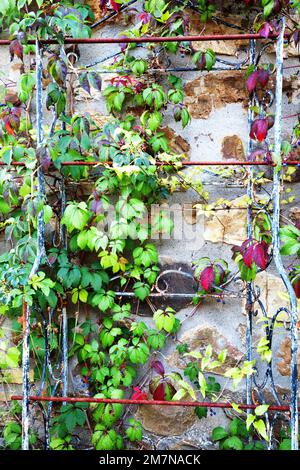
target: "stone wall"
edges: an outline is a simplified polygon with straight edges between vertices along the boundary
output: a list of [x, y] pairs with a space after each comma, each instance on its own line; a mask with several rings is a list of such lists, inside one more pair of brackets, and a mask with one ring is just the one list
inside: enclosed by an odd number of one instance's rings
[[[243, 78], [244, 71], [214, 71], [208, 72], [178, 73], [183, 80], [186, 94], [186, 102], [192, 117], [192, 123], [183, 130], [180, 125], [175, 123], [172, 116], [167, 116], [166, 123], [173, 147], [186, 154], [187, 158], [196, 161], [207, 160], [222, 161], [233, 158], [243, 161], [246, 157], [248, 131], [247, 126], [247, 95]], [[185, 221], [195, 232], [193, 240], [158, 240], [161, 269], [179, 268], [190, 272], [193, 261], [202, 256], [226, 259], [234, 272], [237, 268], [231, 259], [231, 248], [246, 238], [245, 226], [246, 218], [245, 210], [239, 208], [239, 198], [245, 195], [245, 187], [236, 184], [238, 175], [234, 173], [229, 179], [220, 178], [204, 171], [198, 177], [197, 170], [186, 170], [192, 173], [193, 178], [202, 177], [212, 202], [221, 198], [233, 200], [232, 210], [220, 210], [212, 214], [201, 214], [191, 210], [200, 200], [196, 193], [191, 190], [174, 194], [170, 201], [182, 205], [188, 203]], [[227, 298], [221, 302], [214, 299], [202, 301], [196, 311], [188, 301], [179, 304], [173, 301], [171, 305], [177, 310], [177, 317], [183, 322], [177, 338], [180, 342], [188, 344], [190, 348], [198, 350], [211, 343], [216, 353], [225, 347], [228, 351], [227, 366], [232, 367], [245, 358], [245, 330], [246, 326], [245, 305], [241, 299]], [[220, 410], [199, 421], [192, 409], [145, 406], [132, 411], [141, 421], [148, 437], [160, 448], [214, 448], [210, 438], [211, 430], [218, 425], [225, 425], [229, 414]], [[274, 335], [274, 370], [276, 382], [280, 388], [281, 397], [288, 393], [290, 356], [287, 331], [282, 323]], [[259, 274], [256, 284], [260, 287], [268, 316], [273, 316], [278, 306], [286, 304], [281, 294], [285, 291], [273, 264], [266, 273]], [[90, 112], [95, 119], [105, 122], [107, 111], [100, 92], [90, 96], [77, 87], [75, 106], [77, 112]], [[203, 48], [210, 47], [217, 52], [219, 58], [238, 63], [247, 57], [248, 43], [243, 41], [239, 43], [232, 42], [194, 45]], [[284, 96], [284, 115], [290, 115], [299, 111], [296, 95], [298, 90], [298, 76], [294, 75], [297, 69], [285, 69]], [[82, 64], [88, 64], [101, 59], [119, 50], [117, 45], [81, 45], [80, 50], [80, 60]], [[169, 340], [163, 353], [165, 366], [171, 371], [176, 370], [182, 373], [183, 367], [173, 341]], [[245, 400], [245, 385], [244, 381], [234, 394], [231, 386], [223, 376], [224, 370], [220, 369], [216, 377], [224, 390], [222, 401], [234, 397], [234, 401]], [[202, 32], [219, 34], [232, 33], [232, 29], [212, 22], [208, 23], [204, 31], [195, 14], [191, 12], [193, 19], [193, 35]], [[122, 19], [108, 21], [105, 27], [94, 31], [94, 36], [115, 36], [126, 28]], [[18, 74], [18, 65], [9, 65], [8, 49], [0, 48], [0, 70], [13, 81]], [[290, 186], [296, 198], [292, 205], [285, 205], [286, 214], [293, 208], [294, 213], [300, 210], [299, 193], [298, 176]], [[170, 280], [172, 291], [195, 289], [175, 277]], [[283, 137], [288, 136], [293, 128], [294, 119], [283, 120]], [[263, 335], [263, 328], [254, 319], [254, 343]], [[295, 51], [290, 50], [286, 65], [298, 64]], [[174, 66], [186, 64], [186, 60], [179, 55], [170, 58]], [[274, 61], [274, 51], [270, 47], [263, 62]], [[241, 25], [241, 18], [237, 15], [227, 20]], [[110, 75], [103, 75], [103, 82], [105, 87]], [[153, 305], [158, 308], [161, 302], [154, 300]], [[149, 316], [144, 320], [151, 325], [152, 320]]]

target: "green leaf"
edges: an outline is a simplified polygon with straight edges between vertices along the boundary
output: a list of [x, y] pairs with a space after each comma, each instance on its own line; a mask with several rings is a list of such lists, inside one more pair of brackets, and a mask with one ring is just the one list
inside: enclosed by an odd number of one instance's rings
[[130, 425], [126, 430], [126, 435], [132, 443], [136, 441], [139, 442], [142, 440], [142, 427], [140, 423], [133, 419], [130, 419], [129, 421]]
[[269, 441], [269, 438], [267, 434], [265, 422], [261, 419], [254, 421], [253, 425], [254, 427], [263, 438], [267, 441]]
[[10, 368], [14, 368], [18, 367], [20, 359], [20, 352], [18, 348], [16, 347], [10, 347], [6, 352], [6, 357], [5, 355], [7, 367]]
[[219, 441], [229, 436], [228, 435], [227, 431], [222, 427], [217, 427], [213, 429], [212, 434], [212, 439], [214, 442]]
[[231, 450], [229, 449], [236, 450], [243, 450], [243, 442], [237, 437], [235, 436], [227, 438], [224, 442], [223, 441], [222, 448], [225, 450]]
[[245, 422], [238, 418], [236, 418], [232, 420], [229, 427], [229, 432], [231, 436], [238, 436], [244, 438], [248, 437], [249, 434], [247, 429], [246, 426]]
[[143, 301], [150, 293], [150, 286], [147, 284], [140, 282], [136, 282], [133, 287], [135, 296], [141, 300]]
[[207, 418], [208, 408], [204, 407], [196, 407], [195, 410], [195, 412], [197, 416], [199, 419], [206, 418]]
[[269, 405], [265, 404], [263, 405], [257, 406], [254, 411], [255, 411], [255, 415], [257, 416], [261, 416], [266, 413], [269, 407]]
[[90, 218], [90, 213], [88, 210], [85, 202], [78, 203], [71, 203], [67, 206], [63, 216], [60, 222], [65, 225], [70, 233], [75, 229], [82, 231], [87, 224]]
[[287, 451], [291, 450], [291, 439], [285, 438], [287, 439], [283, 439], [283, 440], [280, 444], [278, 449], [280, 450]]
[[249, 414], [247, 415], [246, 424], [247, 429], [248, 431], [255, 420], [255, 415], [251, 414]]
[[262, 4], [264, 7], [264, 16], [267, 17], [271, 14], [275, 4], [275, 1], [273, 0], [262, 0]]
[[174, 315], [175, 311], [169, 307], [167, 307], [166, 310], [158, 310], [154, 313], [153, 318], [155, 322], [155, 324], [158, 330], [164, 330], [169, 333], [171, 332], [173, 328], [175, 323], [175, 319]]
[[70, 412], [68, 412], [65, 417], [65, 422], [67, 430], [71, 433], [74, 429], [76, 425], [76, 414], [72, 411]]

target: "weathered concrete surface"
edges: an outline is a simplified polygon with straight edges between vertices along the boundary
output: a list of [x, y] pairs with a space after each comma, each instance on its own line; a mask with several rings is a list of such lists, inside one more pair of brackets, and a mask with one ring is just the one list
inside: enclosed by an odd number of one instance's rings
[[[183, 79], [186, 92], [186, 101], [193, 118], [191, 124], [182, 130], [180, 123], [175, 123], [171, 111], [165, 110], [164, 130], [171, 141], [172, 150], [185, 154], [188, 159], [199, 161], [204, 160], [223, 161], [232, 157], [241, 160], [247, 158], [246, 153], [248, 133], [246, 104], [247, 98], [243, 71], [198, 72], [177, 74]], [[232, 211], [222, 209], [203, 217], [194, 206], [202, 201], [200, 196], [192, 190], [174, 193], [170, 199], [170, 204], [189, 205], [183, 212], [185, 235], [176, 239], [157, 241], [162, 269], [180, 265], [187, 270], [196, 259], [207, 255], [212, 259], [223, 258], [228, 262], [231, 270], [235, 273], [236, 267], [231, 258], [231, 246], [242, 242], [246, 238], [245, 225], [245, 211], [238, 208]], [[182, 324], [178, 337], [182, 341], [186, 341], [190, 348], [202, 349], [211, 342], [217, 350], [226, 347], [229, 351], [229, 362], [223, 367], [230, 367], [237, 361], [242, 360], [245, 349], [245, 306], [242, 299], [225, 298], [222, 302], [211, 300], [202, 302], [198, 310], [194, 311], [189, 301], [172, 303]], [[159, 448], [214, 448], [210, 438], [212, 429], [216, 426], [226, 426], [228, 419], [223, 411], [217, 411], [216, 415], [198, 421], [190, 409], [166, 409], [145, 407], [137, 412], [148, 434]], [[269, 274], [260, 274], [255, 283], [261, 287], [263, 301], [267, 304], [267, 314], [271, 316], [279, 306], [287, 305], [278, 294], [284, 289], [272, 264]], [[97, 124], [103, 125], [109, 118], [101, 93], [93, 91], [92, 97], [77, 87], [75, 93], [75, 108], [78, 113], [90, 113]], [[274, 335], [274, 348], [281, 356], [276, 359], [278, 363], [274, 368], [275, 380], [283, 390], [288, 390], [289, 384], [288, 370], [289, 358], [288, 332], [281, 328]], [[193, 174], [194, 179], [203, 178], [206, 190], [210, 193], [210, 202], [220, 199], [235, 200], [245, 195], [245, 187], [223, 187], [214, 183], [225, 180], [215, 175], [209, 175], [205, 171]], [[195, 48], [204, 49], [210, 47], [227, 60], [240, 61], [246, 57], [247, 43], [194, 43]], [[299, 86], [298, 77], [292, 76], [296, 69], [285, 70], [284, 101], [284, 115], [298, 113], [297, 95]], [[116, 45], [80, 45], [81, 65], [90, 64], [120, 50]], [[20, 72], [18, 64], [9, 65], [8, 48], [0, 48], [0, 69], [13, 83], [12, 90], [16, 89], [16, 81]], [[168, 371], [177, 370], [182, 374], [182, 366], [173, 340], [168, 338], [163, 360]], [[204, 27], [192, 13], [192, 35], [200, 32], [220, 34], [232, 32], [227, 27], [211, 22]], [[95, 36], [118, 36], [127, 26], [120, 16], [94, 32]], [[170, 290], [193, 292], [194, 285], [187, 286], [178, 278], [173, 278]], [[244, 400], [245, 384], [243, 380], [237, 392], [229, 397], [236, 402]], [[291, 133], [295, 120], [283, 120], [283, 139]], [[170, 57], [174, 66], [192, 64], [178, 55]], [[264, 329], [254, 321], [254, 348]], [[274, 61], [274, 49], [270, 49], [262, 62]], [[294, 194], [299, 194], [298, 178], [291, 186]], [[100, 17], [97, 0], [88, 0], [96, 9], [96, 17]], [[287, 60], [286, 65], [298, 64], [297, 58]], [[91, 190], [90, 185], [83, 185], [85, 197]], [[298, 199], [291, 205], [287, 205], [286, 210], [300, 205]], [[240, 17], [232, 17], [238, 26], [243, 23]], [[104, 74], [103, 81], [106, 86], [111, 75]], [[149, 325], [154, 325], [149, 316], [142, 319]], [[45, 112], [45, 122], [49, 124], [50, 113]], [[162, 303], [156, 299], [153, 304], [157, 309]], [[217, 380], [224, 386], [223, 376], [217, 376]], [[10, 392], [20, 391], [20, 386], [16, 385]], [[230, 181], [235, 184], [237, 177], [234, 173]], [[95, 69], [103, 67], [101, 62]], [[7, 247], [1, 246], [2, 251]]]

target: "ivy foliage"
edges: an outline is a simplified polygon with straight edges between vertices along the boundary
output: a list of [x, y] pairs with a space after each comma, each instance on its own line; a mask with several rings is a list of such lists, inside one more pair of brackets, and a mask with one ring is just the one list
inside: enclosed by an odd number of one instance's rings
[[[8, 83], [0, 87], [1, 103], [0, 159], [5, 164], [0, 171], [0, 228], [4, 233], [8, 248], [0, 257], [0, 312], [12, 320], [14, 346], [7, 344], [0, 354], [0, 369], [5, 372], [19, 366], [21, 359], [23, 310], [25, 303], [31, 316], [30, 351], [36, 381], [46, 379], [53, 385], [53, 371], [42, 371], [46, 350], [51, 360], [61, 368], [61, 311], [66, 307], [76, 309], [75, 315], [68, 315], [69, 357], [77, 359], [80, 381], [73, 383], [74, 393], [87, 393], [99, 398], [121, 399], [130, 394], [133, 387], [139, 399], [149, 397], [136, 386], [140, 366], [158, 373], [149, 380], [149, 394], [158, 399], [179, 400], [187, 396], [196, 400], [196, 390], [179, 373], [166, 373], [155, 357], [165, 344], [167, 337], [175, 337], [181, 323], [171, 307], [155, 310], [152, 323], [140, 321], [138, 317], [141, 302], [147, 302], [160, 272], [157, 248], [151, 240], [172, 232], [173, 222], [162, 208], [150, 223], [148, 216], [149, 206], [163, 202], [179, 187], [187, 188], [190, 183], [178, 172], [185, 155], [174, 152], [165, 128], [170, 112], [184, 130], [192, 118], [184, 101], [184, 86], [180, 77], [170, 74], [159, 82], [149, 78], [149, 69], [162, 71], [152, 44], [147, 48], [147, 61], [135, 43], [120, 44], [120, 52], [107, 68], [114, 75], [107, 87], [103, 86], [101, 75], [91, 67], [83, 68], [77, 61], [79, 51], [64, 45], [64, 37], [87, 38], [91, 36], [94, 15], [85, 2], [77, 0], [2, 0], [0, 6], [0, 26], [11, 38], [9, 52], [11, 60], [20, 63], [22, 73], [12, 93]], [[112, 450], [137, 445], [142, 439], [141, 423], [127, 416], [121, 403], [77, 404], [57, 406], [51, 425], [51, 448], [55, 450], [73, 450], [75, 445], [73, 437], [77, 429], [92, 423], [91, 444], [98, 450]], [[203, 23], [215, 14], [215, 1], [170, 2], [165, 0], [146, 0], [131, 29], [124, 32], [124, 36], [136, 38], [148, 35], [188, 35], [191, 23], [185, 7], [193, 7]], [[189, 352], [182, 345], [180, 350], [189, 360], [184, 373], [204, 399], [220, 391], [214, 378], [206, 375], [223, 364], [226, 358], [225, 351], [215, 357], [210, 345], [202, 352]], [[36, 51], [34, 40], [54, 39], [57, 44], [44, 46], [42, 58], [42, 85], [45, 91], [45, 104], [52, 122], [44, 127], [42, 145], [37, 144], [37, 131], [32, 116], [32, 106], [38, 86], [33, 57]], [[88, 96], [97, 91], [105, 98], [109, 118], [104, 125], [87, 113], [78, 114], [72, 107], [75, 80]], [[240, 252], [237, 259], [244, 280], [253, 280], [258, 268], [265, 269], [269, 252], [263, 248], [269, 233], [265, 223], [264, 229], [245, 245], [256, 248], [256, 256], [249, 257]], [[167, 54], [184, 53], [196, 69], [211, 71], [218, 59], [211, 49], [195, 50], [190, 43], [162, 42], [162, 48]], [[222, 260], [196, 262], [204, 292], [217, 292], [229, 276], [228, 264]], [[247, 12], [260, 7], [256, 30], [265, 27], [266, 18], [271, 32], [273, 15], [288, 7], [287, 2], [263, 1], [257, 3], [245, 1]], [[244, 445], [244, 428], [238, 423], [229, 430], [214, 431], [214, 440], [222, 442], [223, 448], [236, 449]], [[4, 433], [5, 446], [14, 450], [21, 447], [21, 429], [16, 418], [6, 426]], [[297, 252], [298, 239], [295, 230], [283, 229], [284, 249], [289, 254]], [[237, 383], [254, 372], [252, 361], [227, 373]], [[265, 137], [271, 121], [266, 117], [252, 131], [253, 138]], [[117, 12], [127, 1], [101, 2], [104, 13], [111, 9]], [[266, 439], [261, 417], [257, 413], [251, 425]], [[38, 192], [38, 168], [45, 176], [45, 192]], [[87, 194], [80, 194], [78, 186], [93, 180]], [[41, 254], [37, 250], [41, 226], [45, 232]], [[270, 361], [267, 344], [260, 344], [261, 353]], [[129, 302], [120, 299], [123, 292], [134, 293]], [[38, 447], [36, 436], [32, 434], [30, 442], [33, 447]], [[90, 171], [88, 163], [96, 161], [100, 165]], [[207, 411], [198, 410], [197, 415], [202, 418]], [[84, 165], [66, 165], [67, 161]], [[206, 196], [199, 182], [201, 195]]]

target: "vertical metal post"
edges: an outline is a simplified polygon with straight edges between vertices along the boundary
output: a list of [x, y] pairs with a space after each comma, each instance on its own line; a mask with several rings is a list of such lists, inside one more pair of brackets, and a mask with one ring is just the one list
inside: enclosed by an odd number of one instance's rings
[[[22, 385], [23, 389], [22, 402], [22, 450], [29, 450], [29, 423], [30, 415], [29, 392], [30, 385], [29, 380], [30, 358], [29, 344], [30, 330], [30, 307], [24, 303], [23, 310], [23, 344], [22, 367]], [[42, 124], [43, 115], [42, 106], [42, 76], [43, 68], [40, 49], [38, 40], [36, 40], [36, 115], [37, 137], [37, 152], [42, 144], [43, 137]], [[45, 252], [44, 243], [44, 211], [40, 210], [38, 214], [37, 223], [37, 248], [36, 257], [31, 269], [29, 276], [29, 280], [37, 273], [42, 259]], [[43, 201], [45, 192], [43, 169], [39, 166], [37, 170], [37, 191], [38, 199]]]
[[29, 397], [29, 389], [30, 385], [29, 380], [30, 358], [29, 353], [29, 346], [30, 324], [30, 309], [23, 300], [23, 333], [22, 356], [22, 450], [29, 450], [29, 414], [30, 410]]
[[[297, 301], [295, 293], [286, 271], [284, 267], [280, 253], [280, 240], [279, 236], [280, 214], [280, 190], [281, 170], [280, 166], [274, 169], [273, 184], [273, 219], [272, 223], [273, 245], [273, 254], [276, 267], [288, 292], [290, 301], [290, 316], [291, 352], [291, 446], [292, 450], [298, 450], [298, 349], [297, 326]], [[283, 64], [284, 30], [285, 32], [285, 18], [281, 18], [282, 26], [281, 31], [277, 41], [276, 56], [276, 103], [274, 131], [275, 142], [274, 143], [274, 153], [277, 161], [280, 161], [281, 155], [281, 131], [282, 109]]]
[[[67, 311], [65, 303], [66, 299], [62, 299], [64, 303], [62, 307], [62, 392], [63, 396], [68, 396], [68, 324]], [[66, 204], [66, 194], [65, 189], [64, 178], [62, 175], [61, 186], [61, 216], [63, 216], [65, 210]], [[67, 249], [67, 241], [66, 230], [65, 226], [61, 226], [61, 243], [63, 248]]]
[[63, 306], [62, 311], [62, 392], [63, 396], [67, 396], [68, 394], [68, 330], [67, 315], [67, 311], [65, 306]]
[[[252, 328], [253, 306], [253, 287], [252, 282], [247, 282], [247, 305], [246, 342], [246, 355], [247, 361], [252, 361]], [[253, 198], [253, 166], [249, 166], [249, 171], [247, 193], [249, 200], [247, 211], [247, 238], [252, 238], [252, 209], [251, 205]], [[253, 103], [253, 96], [249, 97], [248, 110], [248, 142], [247, 151], [248, 159], [252, 149], [252, 142], [249, 136], [253, 118], [253, 113], [252, 109]], [[251, 393], [252, 391], [252, 377], [248, 376], [246, 379], [246, 398], [247, 404], [252, 404], [252, 399]], [[254, 65], [255, 61], [256, 45], [256, 40], [250, 40], [249, 49], [250, 47], [250, 64]]]

